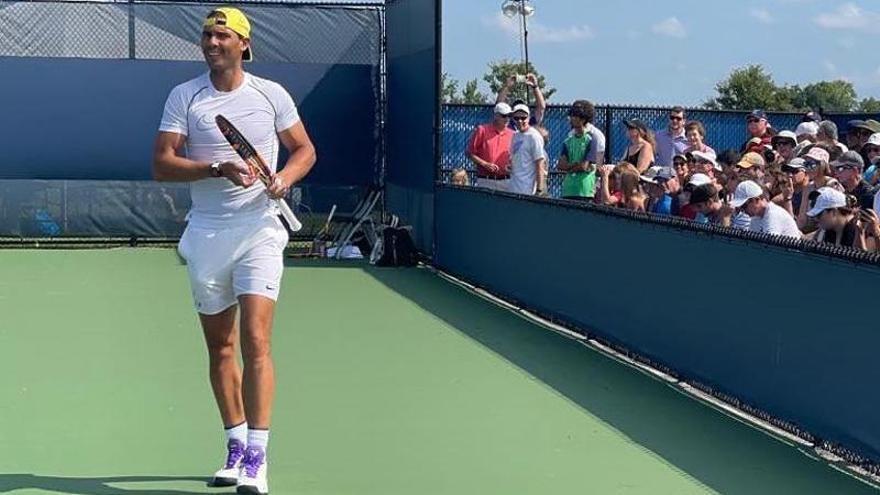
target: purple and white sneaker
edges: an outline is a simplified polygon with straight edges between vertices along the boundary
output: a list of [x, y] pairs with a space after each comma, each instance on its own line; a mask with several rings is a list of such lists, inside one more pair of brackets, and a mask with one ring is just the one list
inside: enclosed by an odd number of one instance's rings
[[230, 439], [227, 444], [227, 455], [224, 467], [219, 470], [214, 474], [211, 485], [217, 487], [237, 486], [240, 467], [245, 455], [245, 446], [243, 442], [235, 439]]
[[266, 495], [269, 493], [268, 486], [267, 465], [266, 456], [264, 449], [259, 447], [248, 447], [245, 451], [244, 459], [241, 464], [237, 487], [237, 494], [260, 495]]

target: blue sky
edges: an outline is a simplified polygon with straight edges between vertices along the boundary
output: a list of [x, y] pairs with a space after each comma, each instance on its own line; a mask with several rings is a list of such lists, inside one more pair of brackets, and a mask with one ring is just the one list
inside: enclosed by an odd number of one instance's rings
[[[860, 97], [880, 97], [880, 61], [874, 48], [880, 27], [880, 2], [820, 0], [738, 0], [734, 1], [700, 0], [602, 0], [531, 0], [538, 12], [530, 19], [530, 58], [558, 91], [551, 102], [562, 103], [583, 97], [599, 103], [654, 105], [698, 105], [714, 94], [714, 86], [734, 68], [754, 63], [763, 64], [773, 75], [775, 82], [804, 84], [820, 80], [843, 79], [853, 82]], [[520, 59], [518, 25], [500, 14], [502, 0], [443, 0], [443, 69], [459, 80], [482, 78], [490, 59]]]

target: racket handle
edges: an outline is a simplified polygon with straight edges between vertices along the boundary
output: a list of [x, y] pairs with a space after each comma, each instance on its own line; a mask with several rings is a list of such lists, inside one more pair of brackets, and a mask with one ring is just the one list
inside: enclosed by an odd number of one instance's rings
[[287, 223], [291, 231], [296, 232], [302, 229], [302, 223], [298, 220], [289, 206], [283, 199], [276, 200], [276, 201], [280, 209], [280, 213]]

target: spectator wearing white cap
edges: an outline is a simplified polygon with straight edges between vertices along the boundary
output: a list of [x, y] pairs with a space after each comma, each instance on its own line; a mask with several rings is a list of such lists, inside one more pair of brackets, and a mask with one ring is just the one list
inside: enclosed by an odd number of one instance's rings
[[877, 240], [880, 236], [880, 220], [874, 212], [870, 210], [859, 211], [857, 207], [857, 198], [849, 196], [833, 188], [826, 187], [820, 189], [816, 192], [814, 206], [809, 210], [808, 215], [815, 219], [819, 228], [811, 237], [812, 240], [842, 246], [874, 251], [877, 246]]
[[838, 160], [834, 161], [831, 165], [835, 177], [843, 186], [847, 194], [851, 194], [857, 198], [860, 206], [866, 209], [873, 207], [874, 199], [876, 192], [876, 188], [867, 183], [862, 176], [864, 166], [864, 162], [860, 154], [851, 150], [842, 155]]
[[647, 211], [657, 214], [669, 216], [678, 215], [679, 206], [678, 199], [678, 195], [681, 189], [676, 173], [671, 167], [652, 167], [652, 169], [657, 168], [652, 177], [646, 177], [649, 187], [650, 204], [647, 209]]
[[749, 180], [738, 184], [731, 202], [731, 206], [743, 210], [751, 219], [749, 230], [756, 232], [796, 238], [801, 238], [802, 234], [792, 216], [784, 209], [767, 199], [764, 190], [758, 183]]
[[698, 213], [696, 209], [690, 203], [690, 197], [694, 189], [704, 185], [713, 184], [713, 178], [703, 173], [693, 173], [679, 195], [679, 202], [680, 206], [678, 216], [691, 220], [696, 220]]
[[693, 169], [695, 173], [703, 174], [714, 179], [722, 170], [721, 166], [717, 163], [714, 152], [696, 151], [690, 153], [693, 160]]
[[537, 189], [538, 184], [544, 183], [543, 176], [546, 164], [546, 153], [544, 149], [544, 140], [538, 131], [529, 124], [530, 112], [528, 105], [520, 104], [513, 108], [512, 118], [518, 131], [513, 137], [511, 144], [511, 176], [509, 184], [509, 192], [531, 195], [545, 193]]
[[880, 173], [878, 173], [878, 163], [880, 163], [880, 133], [875, 133], [870, 136], [867, 142], [862, 148], [862, 155], [866, 162], [865, 162], [868, 167], [864, 173], [864, 180], [873, 186], [877, 185], [878, 181], [880, 181]]
[[674, 156], [678, 154], [683, 154], [687, 149], [690, 146], [686, 135], [685, 122], [685, 111], [683, 107], [675, 106], [668, 113], [668, 128], [655, 132], [656, 148], [656, 152], [655, 159], [656, 165], [663, 167], [671, 167]]
[[796, 157], [795, 150], [798, 144], [797, 137], [794, 132], [785, 130], [779, 133], [771, 139], [772, 146], [777, 155], [777, 159], [776, 164], [781, 165], [787, 163], [791, 160]]
[[805, 142], [814, 143], [817, 141], [820, 128], [819, 124], [813, 121], [808, 121], [806, 122], [801, 122], [796, 128], [794, 132], [798, 143]]
[[809, 223], [806, 213], [809, 210], [807, 198], [811, 189], [811, 183], [810, 176], [807, 169], [807, 161], [803, 158], [797, 157], [782, 166], [782, 172], [787, 175], [787, 181], [783, 189], [782, 195], [778, 198], [774, 198], [774, 201], [788, 211], [796, 220], [802, 232]]
[[495, 106], [492, 122], [478, 126], [470, 137], [467, 150], [468, 158], [473, 162], [477, 169], [477, 186], [496, 190], [506, 191], [510, 176], [510, 151], [514, 133], [508, 126], [509, 119], [512, 109], [507, 103], [499, 103]]
[[[538, 126], [542, 125], [546, 107], [546, 101], [542, 92], [539, 87], [537, 77], [532, 73], [525, 75], [524, 84], [532, 90], [535, 101], [535, 106], [534, 115], [530, 114], [530, 125], [534, 126]], [[508, 94], [518, 82], [522, 76], [514, 75], [510, 75], [500, 90], [496, 98], [496, 103], [508, 103]], [[511, 105], [526, 104], [521, 100], [515, 100]]]

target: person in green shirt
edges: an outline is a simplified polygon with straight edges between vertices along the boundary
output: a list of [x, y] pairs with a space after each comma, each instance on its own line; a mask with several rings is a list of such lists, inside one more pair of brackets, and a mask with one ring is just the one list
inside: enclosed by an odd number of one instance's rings
[[583, 201], [588, 201], [594, 199], [596, 187], [596, 172], [595, 167], [587, 158], [590, 148], [592, 139], [586, 128], [588, 119], [584, 109], [578, 106], [573, 106], [569, 111], [569, 118], [572, 132], [564, 142], [560, 158], [557, 164], [557, 170], [561, 171], [566, 173], [563, 183], [562, 192], [562, 198]]

